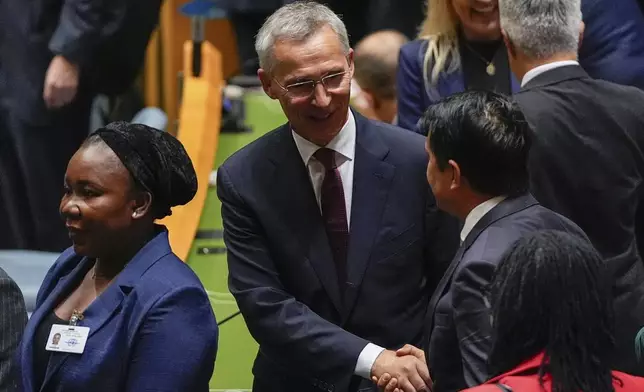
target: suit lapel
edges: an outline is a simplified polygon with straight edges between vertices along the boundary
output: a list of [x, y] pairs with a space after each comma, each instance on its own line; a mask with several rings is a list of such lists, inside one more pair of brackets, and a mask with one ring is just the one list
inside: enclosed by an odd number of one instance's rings
[[[433, 329], [433, 324], [436, 306], [437, 306], [438, 302], [445, 292], [457, 267], [460, 263], [464, 254], [468, 247], [466, 242], [463, 242], [457, 251], [449, 266], [441, 279], [430, 300], [428, 307], [427, 320], [426, 324], [430, 333]], [[426, 342], [427, 345], [429, 343], [429, 339]]]
[[[83, 313], [84, 317], [77, 325], [90, 328], [88, 340], [89, 345], [89, 339], [104, 327], [114, 314], [119, 312], [123, 301], [132, 290], [145, 271], [160, 259], [171, 252], [168, 239], [168, 234], [164, 227], [157, 226], [159, 233], [137, 253], [105, 291], [94, 300]], [[50, 358], [41, 390], [44, 390], [51, 378], [60, 368], [70, 355], [79, 355], [67, 353], [54, 353]], [[86, 259], [83, 270], [86, 274], [92, 264]], [[80, 279], [79, 274], [75, 276]]]
[[463, 72], [460, 69], [453, 72], [449, 73], [442, 72], [440, 76], [437, 81], [436, 89], [438, 90], [438, 97], [434, 97], [436, 98], [431, 101], [436, 102], [443, 98], [451, 95], [455, 93], [465, 91], [465, 84]]
[[[353, 308], [371, 255], [372, 248], [380, 227], [380, 222], [395, 171], [395, 167], [384, 160], [390, 149], [379, 137], [378, 133], [368, 128], [369, 122], [358, 114], [354, 114], [356, 121], [356, 142], [352, 197], [350, 233], [347, 263], [348, 280], [345, 301], [348, 310]], [[346, 311], [345, 319], [349, 317], [351, 311]]]
[[435, 311], [438, 302], [448, 289], [455, 271], [462, 260], [464, 255], [481, 233], [494, 223], [501, 219], [539, 203], [529, 194], [525, 194], [515, 198], [505, 199], [486, 214], [478, 221], [459, 248], [451, 263], [438, 285], [430, 300], [428, 308], [428, 320], [427, 325], [432, 332]]
[[265, 183], [267, 197], [272, 198], [272, 204], [280, 211], [279, 217], [285, 221], [290, 230], [284, 239], [293, 238], [293, 244], [311, 264], [320, 279], [321, 283], [339, 314], [343, 313], [344, 308], [342, 304], [336, 269], [333, 261], [333, 257], [319, 207], [316, 200], [309, 174], [292, 137], [290, 128], [287, 124], [280, 129], [271, 157], [274, 166]]
[[[116, 284], [112, 284], [98, 297], [93, 301], [83, 314], [85, 318], [78, 325], [90, 328], [88, 340], [100, 330], [120, 306], [124, 297], [120, 287]], [[61, 353], [56, 353], [51, 355], [43, 383], [42, 387], [45, 388], [53, 375], [57, 372], [70, 355], [77, 355], [79, 354]]]
[[[37, 390], [38, 386], [32, 385], [33, 377], [33, 354], [36, 330], [46, 317], [53, 311], [57, 304], [70, 294], [75, 287], [75, 282], [78, 282], [89, 270], [93, 264], [89, 259], [72, 254], [71, 258], [60, 262], [66, 265], [69, 264], [71, 268], [66, 272], [62, 272], [62, 276], [58, 279], [50, 293], [46, 297], [41, 306], [38, 307], [32, 315], [23, 335], [23, 343], [21, 346], [21, 353], [22, 385], [25, 391], [29, 392]], [[65, 266], [62, 266], [61, 272], [65, 270]]]

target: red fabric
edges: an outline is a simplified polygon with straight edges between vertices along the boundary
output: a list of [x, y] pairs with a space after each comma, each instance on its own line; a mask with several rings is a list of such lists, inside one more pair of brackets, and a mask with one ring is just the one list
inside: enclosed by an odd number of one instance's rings
[[[494, 378], [482, 385], [464, 390], [463, 392], [503, 392], [496, 384], [502, 384], [509, 387], [515, 392], [551, 392], [551, 380], [549, 375], [545, 375], [544, 380], [544, 389], [542, 389], [539, 380], [538, 374], [530, 375], [519, 375], [530, 370], [537, 371], [541, 364], [545, 354], [540, 354], [535, 357], [525, 362], [514, 369], [500, 376]], [[614, 380], [613, 384], [616, 392], [644, 392], [644, 378], [631, 375], [614, 370], [611, 374], [619, 380]], [[591, 391], [582, 391], [585, 392], [593, 392]]]

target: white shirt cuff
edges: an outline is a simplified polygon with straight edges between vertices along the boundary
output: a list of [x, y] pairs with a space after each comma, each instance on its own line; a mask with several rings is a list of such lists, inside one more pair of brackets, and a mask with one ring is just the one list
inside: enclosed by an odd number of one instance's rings
[[378, 357], [384, 349], [377, 345], [370, 343], [369, 342], [361, 352], [358, 358], [354, 373], [356, 375], [369, 380], [371, 379], [371, 372], [373, 365]]

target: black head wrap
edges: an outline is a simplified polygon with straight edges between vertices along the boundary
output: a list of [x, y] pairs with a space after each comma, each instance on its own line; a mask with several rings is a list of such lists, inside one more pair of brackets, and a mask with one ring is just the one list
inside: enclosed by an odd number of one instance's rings
[[191, 160], [182, 144], [170, 134], [142, 124], [132, 124], [121, 121], [117, 121], [97, 130], [94, 134], [110, 147], [128, 170], [136, 183], [152, 195], [155, 218], [160, 219], [171, 214], [170, 208], [177, 205], [183, 205], [191, 201], [196, 193], [198, 184], [196, 174]]

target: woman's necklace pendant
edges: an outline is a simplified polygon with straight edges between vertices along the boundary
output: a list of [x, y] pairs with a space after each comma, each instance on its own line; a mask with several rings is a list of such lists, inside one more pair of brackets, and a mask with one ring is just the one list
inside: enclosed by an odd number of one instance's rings
[[486, 70], [487, 74], [490, 76], [496, 75], [495, 74], [496, 68], [492, 62], [491, 62], [487, 65]]

